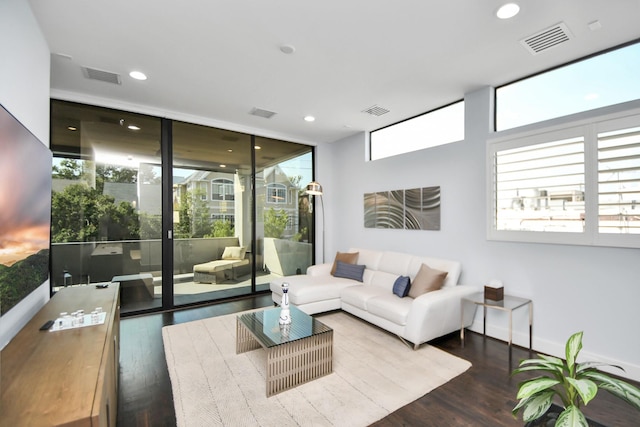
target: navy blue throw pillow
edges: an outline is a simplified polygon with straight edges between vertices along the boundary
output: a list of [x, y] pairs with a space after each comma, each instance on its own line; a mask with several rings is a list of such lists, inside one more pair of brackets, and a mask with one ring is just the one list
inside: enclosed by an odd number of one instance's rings
[[410, 276], [399, 276], [394, 283], [393, 288], [393, 293], [398, 296], [402, 298], [407, 296], [409, 292], [410, 288]]
[[337, 266], [333, 277], [339, 277], [351, 279], [361, 282], [363, 281], [363, 274], [366, 267], [365, 265], [350, 264], [339, 261], [336, 261]]

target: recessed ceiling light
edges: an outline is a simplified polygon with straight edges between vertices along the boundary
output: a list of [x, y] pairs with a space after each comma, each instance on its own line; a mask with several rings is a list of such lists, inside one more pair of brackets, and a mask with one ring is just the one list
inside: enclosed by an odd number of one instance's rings
[[255, 148], [256, 150], [260, 150], [261, 148], [261, 146], [256, 145]]
[[132, 71], [129, 73], [130, 77], [131, 77], [137, 80], [146, 80], [147, 78], [147, 77], [143, 72], [137, 71]]
[[136, 131], [141, 129], [139, 128], [141, 127], [139, 127], [135, 125], [128, 125], [128, 129]]
[[222, 168], [226, 168], [227, 167], [226, 164], [220, 164], [219, 166]]
[[499, 8], [497, 12], [496, 11], [496, 16], [500, 19], [509, 19], [515, 16], [519, 13], [520, 8], [517, 4], [513, 3], [507, 3]]
[[69, 126], [66, 128], [70, 131], [77, 131], [77, 127], [73, 126]]
[[312, 122], [315, 121], [315, 117], [309, 115], [304, 117], [304, 120], [308, 122]]

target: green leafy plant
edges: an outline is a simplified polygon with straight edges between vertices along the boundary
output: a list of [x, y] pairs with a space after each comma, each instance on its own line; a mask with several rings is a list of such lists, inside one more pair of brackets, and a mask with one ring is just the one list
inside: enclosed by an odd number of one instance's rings
[[566, 361], [551, 356], [539, 355], [539, 359], [529, 359], [521, 361], [519, 367], [513, 371], [512, 375], [524, 372], [535, 371], [540, 371], [547, 374], [520, 383], [517, 395], [518, 403], [512, 410], [513, 415], [516, 419], [519, 411], [523, 410], [523, 421], [527, 422], [532, 421], [544, 415], [551, 406], [554, 396], [558, 396], [562, 402], [564, 410], [557, 419], [555, 427], [574, 426], [588, 426], [585, 416], [580, 409], [581, 404], [585, 406], [596, 396], [598, 389], [605, 390], [640, 410], [640, 389], [600, 371], [598, 366], [610, 366], [623, 370], [621, 367], [597, 362], [588, 362], [578, 363], [577, 358], [582, 346], [582, 340], [583, 332], [574, 333], [568, 340], [565, 349]]
[[287, 225], [289, 220], [289, 216], [287, 212], [283, 209], [276, 211], [273, 207], [264, 213], [264, 236], [267, 237], [278, 238], [282, 238]]

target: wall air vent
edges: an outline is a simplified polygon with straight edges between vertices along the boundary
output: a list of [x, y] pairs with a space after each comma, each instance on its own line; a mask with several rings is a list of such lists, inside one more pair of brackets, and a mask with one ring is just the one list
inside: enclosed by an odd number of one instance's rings
[[536, 55], [542, 52], [566, 42], [573, 38], [573, 37], [566, 24], [561, 22], [537, 33], [523, 39], [520, 42], [531, 54]]
[[261, 117], [268, 119], [269, 119], [278, 113], [254, 107], [250, 112], [249, 114], [256, 116]]
[[361, 111], [364, 113], [369, 114], [375, 116], [381, 116], [391, 111], [387, 109], [376, 105], [374, 105], [364, 110]]
[[121, 79], [119, 74], [107, 71], [101, 70], [96, 69], [88, 67], [81, 67], [84, 76], [89, 79], [101, 81], [114, 84], [121, 84]]

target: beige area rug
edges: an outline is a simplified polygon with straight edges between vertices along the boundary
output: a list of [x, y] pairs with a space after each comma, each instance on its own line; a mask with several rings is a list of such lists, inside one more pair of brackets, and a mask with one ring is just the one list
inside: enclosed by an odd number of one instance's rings
[[334, 329], [334, 373], [267, 398], [265, 380], [266, 352], [261, 349], [235, 355], [236, 315], [228, 315], [164, 327], [162, 332], [167, 363], [172, 385], [177, 423], [181, 427], [204, 426], [366, 426], [424, 395], [467, 370], [472, 364], [424, 343], [416, 352], [405, 345], [397, 338], [342, 311], [316, 317], [322, 322]]

